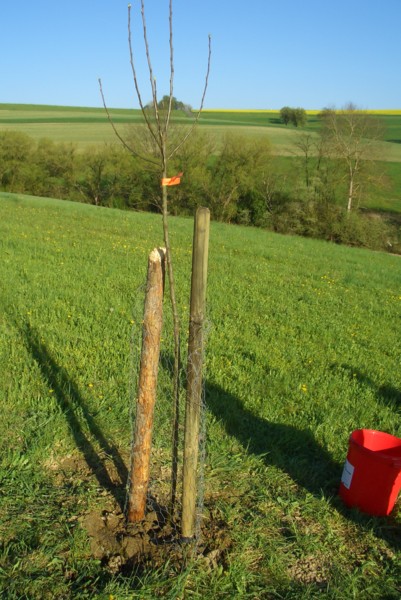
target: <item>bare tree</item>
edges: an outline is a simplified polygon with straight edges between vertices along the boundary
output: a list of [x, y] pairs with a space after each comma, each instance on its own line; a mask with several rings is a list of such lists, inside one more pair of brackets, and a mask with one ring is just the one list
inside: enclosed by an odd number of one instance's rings
[[309, 133], [304, 133], [297, 137], [295, 144], [296, 149], [302, 153], [303, 157], [304, 168], [305, 178], [305, 184], [308, 189], [310, 185], [311, 175], [310, 171], [311, 171], [310, 161], [311, 157], [315, 156], [316, 152], [316, 143], [315, 136]]
[[170, 53], [169, 60], [170, 68], [169, 91], [168, 97], [164, 96], [163, 109], [159, 102], [156, 81], [152, 65], [145, 14], [145, 0], [140, 0], [143, 38], [151, 91], [151, 103], [145, 105], [138, 81], [136, 63], [132, 41], [131, 12], [131, 4], [128, 5], [128, 38], [130, 63], [137, 97], [146, 127], [148, 133], [156, 150], [154, 156], [142, 152], [128, 142], [120, 133], [115, 125], [106, 103], [100, 78], [99, 85], [104, 107], [112, 127], [117, 137], [125, 148], [132, 154], [139, 157], [156, 168], [161, 182], [161, 207], [164, 242], [166, 252], [167, 270], [174, 331], [174, 358], [173, 399], [175, 410], [173, 430], [173, 466], [171, 503], [173, 508], [175, 502], [176, 488], [176, 461], [178, 426], [179, 386], [181, 362], [180, 357], [180, 322], [177, 304], [172, 255], [169, 232], [168, 217], [168, 188], [169, 184], [168, 171], [169, 163], [172, 158], [189, 137], [197, 124], [204, 104], [209, 78], [211, 55], [211, 35], [208, 39], [208, 53], [207, 66], [203, 90], [200, 105], [192, 124], [183, 134], [180, 139], [174, 139], [173, 145], [169, 144], [174, 96], [174, 57], [173, 34], [173, 0], [169, 0], [169, 47]]
[[326, 109], [320, 114], [322, 121], [322, 128], [321, 132], [326, 152], [332, 159], [340, 161], [345, 167], [345, 177], [347, 184], [347, 210], [351, 211], [355, 200], [361, 193], [363, 184], [371, 179], [372, 167], [373, 163], [377, 158], [379, 146], [379, 141], [382, 137], [382, 132], [377, 120], [366, 112], [358, 109], [354, 104], [350, 103], [341, 110]]

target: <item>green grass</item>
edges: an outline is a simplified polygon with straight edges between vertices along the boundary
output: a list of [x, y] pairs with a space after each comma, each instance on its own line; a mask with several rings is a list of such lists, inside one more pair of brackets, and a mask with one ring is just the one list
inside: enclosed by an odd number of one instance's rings
[[[22, 131], [36, 139], [47, 137], [55, 141], [70, 142], [82, 148], [90, 144], [116, 141], [115, 135], [109, 123], [104, 109], [98, 109], [25, 105], [0, 105], [0, 130], [7, 130]], [[206, 113], [200, 120], [200, 124], [219, 140], [226, 130], [237, 130], [241, 126], [241, 132], [254, 136], [267, 136], [279, 153], [289, 154], [294, 138], [294, 131], [276, 125], [271, 126], [274, 119], [269, 115], [247, 114], [243, 116], [239, 113], [230, 114], [220, 113]], [[140, 110], [116, 109], [111, 109], [111, 114], [122, 135], [128, 127], [142, 122]], [[187, 124], [192, 121], [180, 115], [175, 117], [176, 122]]]
[[366, 203], [367, 208], [380, 211], [385, 211], [397, 213], [401, 213], [401, 171], [399, 163], [388, 161], [381, 163], [381, 168], [386, 181], [385, 187], [377, 190], [373, 193], [371, 197]]
[[[147, 253], [162, 241], [160, 217], [0, 193], [1, 288], [0, 293], [0, 403], [3, 423], [0, 439], [0, 588], [5, 598], [183, 598], [399, 598], [401, 591], [401, 514], [397, 508], [390, 518], [372, 518], [344, 508], [337, 494], [350, 431], [359, 427], [375, 428], [401, 436], [400, 414], [401, 394], [399, 319], [401, 303], [400, 257], [298, 238], [280, 236], [257, 229], [211, 224], [208, 294], [209, 328], [206, 357], [207, 453], [205, 476], [205, 528], [216, 522], [223, 537], [215, 539], [215, 548], [227, 542], [215, 565], [200, 557], [182, 569], [173, 564], [113, 576], [92, 556], [82, 517], [90, 511], [110, 510], [110, 489], [120, 501], [124, 495], [123, 477], [129, 454], [131, 405], [135, 392], [133, 364], [138, 355]], [[192, 219], [171, 219], [171, 232], [182, 321], [187, 324], [191, 253]], [[166, 311], [160, 393], [156, 412], [154, 469], [168, 466], [170, 405], [165, 365], [171, 352], [170, 319]], [[164, 480], [153, 470], [153, 493], [159, 493]]]
[[[392, 213], [401, 213], [401, 172], [400, 163], [388, 161], [380, 161], [378, 172], [384, 183], [382, 187], [379, 185], [371, 188], [368, 194], [365, 194], [362, 204], [362, 208], [374, 211]], [[295, 184], [293, 175], [302, 174], [304, 170], [302, 159], [299, 158], [297, 164], [294, 160], [294, 156], [289, 156], [282, 155], [273, 157], [273, 162], [276, 174], [282, 178], [282, 184], [283, 190], [291, 194]], [[340, 187], [342, 196], [338, 192], [338, 201], [342, 206], [346, 206], [347, 198], [347, 191], [345, 183]]]

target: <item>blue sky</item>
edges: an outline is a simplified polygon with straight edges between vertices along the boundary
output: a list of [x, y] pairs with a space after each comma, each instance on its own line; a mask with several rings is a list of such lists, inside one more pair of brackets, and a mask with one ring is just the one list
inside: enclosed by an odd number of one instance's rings
[[[253, 109], [280, 108], [285, 105], [316, 109], [326, 106], [340, 107], [351, 101], [365, 109], [401, 108], [401, 45], [400, 40], [401, 0], [339, 0], [332, 2], [289, 0], [283, 2], [264, 0], [174, 0], [175, 97], [195, 107], [199, 105], [206, 67], [208, 34], [212, 35], [212, 67], [205, 107], [211, 108]], [[123, 0], [68, 0], [64, 2], [45, 0], [1, 0], [0, 71], [0, 102], [90, 106], [102, 106], [97, 81], [101, 76], [108, 104], [112, 107], [138, 107], [130, 70], [127, 37], [127, 2]], [[169, 60], [168, 31], [168, 0], [146, 0], [146, 16], [154, 70], [160, 95], [168, 91]], [[131, 0], [135, 55], [144, 101], [151, 100], [142, 41], [139, 0]]]

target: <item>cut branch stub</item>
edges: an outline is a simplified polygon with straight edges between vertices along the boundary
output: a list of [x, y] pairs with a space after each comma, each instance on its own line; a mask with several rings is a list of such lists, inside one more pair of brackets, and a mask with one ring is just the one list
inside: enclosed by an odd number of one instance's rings
[[144, 518], [149, 480], [154, 408], [156, 399], [158, 369], [160, 353], [160, 345], [162, 325], [162, 312], [165, 272], [165, 248], [153, 249], [149, 256], [142, 336], [142, 344], [135, 425], [133, 443], [127, 518], [129, 522], [138, 522]]

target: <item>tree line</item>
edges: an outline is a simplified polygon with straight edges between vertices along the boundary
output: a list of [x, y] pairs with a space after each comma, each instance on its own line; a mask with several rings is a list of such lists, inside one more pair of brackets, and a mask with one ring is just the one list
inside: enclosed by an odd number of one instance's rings
[[[131, 154], [118, 144], [106, 144], [78, 150], [73, 144], [61, 143], [46, 139], [35, 140], [24, 133], [5, 131], [0, 134], [0, 189], [5, 191], [66, 199], [102, 206], [159, 212], [160, 208], [160, 173], [151, 163], [147, 164]], [[172, 175], [179, 171], [184, 172], [181, 185], [172, 189], [169, 210], [172, 215], [192, 214], [199, 204], [209, 205], [215, 219], [230, 222], [243, 222], [242, 212], [250, 213], [245, 220], [251, 224], [260, 224], [264, 210], [263, 201], [263, 186], [271, 166], [271, 155], [269, 142], [260, 140], [256, 142], [241, 136], [226, 135], [217, 150], [214, 138], [198, 131], [180, 148], [171, 164]], [[132, 129], [132, 146], [136, 145], [138, 133]], [[148, 151], [150, 156], [153, 150], [149, 145]]]
[[[367, 192], [384, 185], [382, 174], [376, 171], [375, 148], [379, 133], [369, 116], [348, 107], [343, 113], [327, 109], [322, 112], [320, 135], [304, 132], [297, 136], [293, 157], [285, 159], [274, 157], [268, 139], [228, 133], [217, 143], [214, 137], [198, 129], [180, 148], [170, 165], [171, 175], [183, 171], [182, 184], [171, 189], [169, 204], [170, 215], [193, 215], [198, 206], [209, 206], [213, 220], [264, 227], [281, 233], [291, 233], [356, 245], [397, 250], [398, 230], [382, 219], [373, 218], [358, 210]], [[65, 199], [109, 207], [159, 212], [161, 194], [160, 175], [155, 167], [142, 161], [117, 144], [91, 146], [79, 151], [74, 145], [43, 139], [36, 141], [24, 133], [5, 131], [0, 134], [0, 190]], [[132, 127], [130, 143], [135, 146], [142, 135], [140, 129]], [[151, 155], [153, 151], [150, 143], [146, 151]]]

